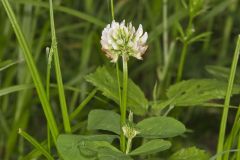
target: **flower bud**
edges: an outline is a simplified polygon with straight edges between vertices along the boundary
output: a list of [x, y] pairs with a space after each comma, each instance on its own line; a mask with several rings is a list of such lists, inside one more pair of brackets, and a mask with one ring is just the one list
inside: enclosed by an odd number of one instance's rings
[[132, 126], [128, 124], [125, 124], [122, 128], [123, 132], [125, 137], [129, 139], [133, 139], [136, 135], [140, 133], [139, 131], [138, 131]]

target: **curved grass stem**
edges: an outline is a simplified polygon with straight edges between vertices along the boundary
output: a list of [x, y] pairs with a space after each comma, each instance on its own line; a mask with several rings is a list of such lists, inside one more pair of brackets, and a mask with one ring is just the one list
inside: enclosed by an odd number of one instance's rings
[[71, 133], [71, 127], [69, 118], [68, 113], [65, 96], [63, 84], [62, 78], [60, 65], [58, 51], [57, 47], [57, 43], [55, 29], [54, 18], [53, 11], [53, 7], [52, 0], [49, 0], [50, 8], [50, 18], [51, 26], [52, 40], [52, 44], [51, 48], [53, 53], [55, 69], [56, 73], [57, 84], [58, 86], [59, 97], [61, 109], [63, 121], [64, 127], [66, 133]]
[[[229, 107], [231, 94], [232, 92], [236, 70], [239, 57], [240, 47], [240, 34], [238, 37], [237, 43], [237, 47], [236, 47], [234, 55], [229, 78], [228, 82], [228, 86], [226, 94], [226, 98], [225, 99], [223, 112], [221, 122], [219, 134], [218, 144], [217, 149], [217, 154], [221, 155], [221, 154], [223, 151], [224, 142], [226, 127], [227, 120]], [[216, 159], [218, 160], [222, 160], [222, 156], [220, 156]]]
[[37, 69], [36, 64], [31, 53], [30, 48], [17, 21], [15, 13], [14, 13], [12, 8], [10, 5], [8, 0], [1, 0], [2, 3], [10, 21], [17, 38], [19, 42], [19, 44], [23, 51], [24, 57], [26, 62], [37, 91], [38, 95], [42, 105], [43, 110], [50, 128], [55, 144], [56, 142], [56, 140], [59, 133], [56, 122], [55, 118], [54, 118], [52, 110], [47, 98], [45, 91], [43, 87], [43, 84], [41, 80], [40, 75]]

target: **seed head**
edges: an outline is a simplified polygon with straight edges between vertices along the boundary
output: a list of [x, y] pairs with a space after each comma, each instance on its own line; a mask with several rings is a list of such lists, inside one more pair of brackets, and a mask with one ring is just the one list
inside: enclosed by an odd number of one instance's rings
[[137, 30], [135, 30], [135, 28], [131, 23], [125, 24], [125, 20], [124, 20], [120, 23], [113, 21], [112, 22], [112, 23], [107, 25], [102, 32], [101, 41], [102, 49], [106, 54], [107, 57], [111, 59], [111, 62], [117, 62], [119, 56], [123, 56], [123, 55], [127, 57], [132, 56], [138, 59], [142, 59], [142, 55], [144, 54], [148, 47], [146, 43], [148, 36], [147, 32], [146, 31], [143, 35], [143, 29], [141, 23], [139, 26]]

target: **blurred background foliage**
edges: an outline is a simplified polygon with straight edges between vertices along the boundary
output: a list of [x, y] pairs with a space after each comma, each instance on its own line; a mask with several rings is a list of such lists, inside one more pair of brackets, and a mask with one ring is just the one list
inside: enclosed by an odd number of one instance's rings
[[[112, 21], [109, 0], [54, 0], [56, 31], [63, 78], [66, 89], [67, 104], [70, 112], [75, 109], [92, 89], [92, 86], [85, 81], [84, 76], [93, 71], [99, 66], [106, 65], [113, 66], [101, 51], [100, 40], [101, 32], [105, 25]], [[15, 159], [19, 158], [31, 150], [30, 145], [17, 135], [17, 129], [21, 127], [25, 129], [36, 138], [43, 140], [46, 136], [46, 122], [36, 93], [32, 86], [32, 80], [24, 61], [14, 33], [2, 5], [0, 5], [0, 159]], [[142, 24], [144, 28], [149, 34], [148, 49], [143, 61], [130, 60], [129, 69], [130, 78], [141, 87], [148, 99], [153, 100], [160, 100], [166, 98], [166, 90], [170, 85], [175, 83], [181, 52], [183, 47], [179, 26], [186, 31], [189, 23], [189, 11], [185, 6], [189, 2], [183, 0], [167, 1], [167, 14], [168, 50], [174, 44], [173, 56], [171, 60], [171, 64], [167, 73], [167, 77], [163, 82], [162, 78], [164, 67], [164, 46], [163, 35], [164, 31], [163, 16], [163, 0], [114, 0], [115, 20], [121, 22], [124, 18], [127, 22], [131, 22], [136, 26]], [[230, 68], [237, 36], [240, 32], [240, 13], [238, 0], [210, 0], [204, 2], [199, 13], [194, 19], [191, 28], [194, 35], [206, 34], [201, 40], [190, 44], [187, 50], [187, 55], [183, 73], [183, 80], [195, 78], [208, 78], [213, 76], [206, 71], [206, 66], [220, 66]], [[45, 80], [47, 60], [46, 47], [51, 46], [51, 38], [48, 6], [48, 1], [42, 0], [10, 0], [22, 29], [34, 56], [43, 81]], [[186, 124], [189, 131], [185, 136], [174, 142], [173, 150], [186, 146], [195, 145], [214, 153], [216, 148], [221, 113], [219, 108], [189, 106], [189, 108], [181, 108], [179, 113], [173, 114]], [[99, 93], [94, 100], [87, 105], [74, 123], [76, 134], [87, 132], [85, 129], [87, 112], [94, 108], [111, 108], [114, 104]], [[52, 74], [51, 103], [59, 123], [61, 123], [57, 93], [54, 74]], [[229, 118], [229, 124], [233, 121], [235, 109], [232, 109]], [[156, 94], [153, 94], [154, 86], [160, 86]]]

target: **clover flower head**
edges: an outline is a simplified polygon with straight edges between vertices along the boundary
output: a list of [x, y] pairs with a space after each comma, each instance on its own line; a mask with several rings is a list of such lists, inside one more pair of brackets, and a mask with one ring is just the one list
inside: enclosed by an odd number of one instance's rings
[[120, 23], [113, 21], [112, 22], [112, 23], [107, 25], [102, 32], [101, 41], [102, 49], [106, 54], [107, 57], [111, 59], [111, 62], [117, 62], [119, 56], [124, 56], [128, 58], [130, 57], [128, 56], [132, 56], [138, 59], [142, 59], [142, 55], [144, 54], [148, 47], [146, 43], [148, 36], [147, 32], [143, 33], [143, 29], [141, 23], [139, 26], [137, 30], [135, 30], [135, 28], [131, 23], [125, 24], [125, 20], [124, 20]]
[[135, 129], [137, 128], [135, 128], [129, 124], [125, 124], [122, 128], [124, 136], [128, 138], [129, 139], [133, 139], [136, 135], [140, 133], [140, 132]]

